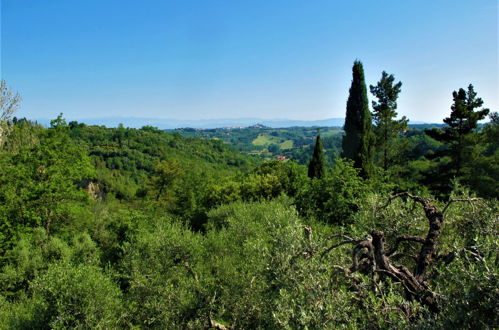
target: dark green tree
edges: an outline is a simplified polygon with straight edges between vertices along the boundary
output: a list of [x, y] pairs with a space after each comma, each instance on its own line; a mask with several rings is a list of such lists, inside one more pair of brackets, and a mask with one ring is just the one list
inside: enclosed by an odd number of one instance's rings
[[376, 86], [370, 85], [370, 91], [377, 99], [377, 101], [372, 101], [373, 112], [373, 116], [375, 124], [374, 128], [374, 132], [376, 140], [376, 146], [381, 155], [381, 165], [386, 171], [390, 167], [396, 154], [398, 149], [396, 145], [398, 135], [407, 129], [407, 120], [405, 116], [400, 120], [396, 120], [397, 114], [397, 99], [401, 90], [402, 82], [394, 83], [395, 79], [392, 74], [389, 75], [383, 70], [381, 79]]
[[426, 156], [434, 161], [434, 165], [427, 170], [423, 182], [427, 185], [436, 193], [446, 197], [451, 192], [453, 185], [453, 179], [457, 179], [461, 182], [469, 186], [477, 186], [477, 177], [470, 181], [470, 176], [475, 176], [473, 168], [478, 165], [480, 138], [478, 131], [478, 121], [484, 119], [489, 112], [489, 109], [479, 109], [483, 104], [482, 99], [478, 97], [470, 83], [467, 90], [461, 89], [452, 93], [454, 101], [451, 107], [451, 115], [443, 120], [446, 126], [424, 131], [427, 135], [442, 143], [444, 145], [433, 154]]
[[469, 187], [481, 197], [492, 198], [499, 198], [499, 116], [497, 112], [489, 113], [490, 122], [484, 125], [482, 129], [477, 133], [472, 134], [470, 138], [470, 146], [466, 148], [466, 152], [463, 156], [464, 160], [460, 174], [462, 183]]
[[453, 91], [453, 103], [451, 107], [451, 115], [443, 120], [447, 125], [441, 129], [433, 129], [425, 131], [428, 135], [436, 140], [444, 143], [448, 147], [436, 156], [448, 156], [451, 160], [451, 169], [456, 177], [459, 177], [462, 169], [464, 159], [464, 155], [470, 145], [470, 137], [476, 130], [478, 126], [478, 121], [484, 119], [490, 111], [485, 108], [478, 110], [483, 104], [483, 99], [477, 98], [477, 94], [474, 90], [474, 86], [470, 84], [467, 91], [461, 88], [458, 92]]
[[118, 144], [120, 150], [122, 150], [126, 139], [126, 130], [123, 124], [121, 123], [120, 123], [114, 133], [114, 138], [115, 140]]
[[353, 160], [355, 167], [361, 169], [360, 173], [362, 177], [367, 178], [372, 174], [373, 160], [373, 143], [374, 137], [372, 131], [372, 123], [371, 114], [369, 110], [366, 86], [363, 67], [361, 61], [355, 61], [353, 67], [353, 77], [351, 86], [349, 92], [349, 97], [347, 101], [346, 117], [344, 126], [345, 134], [342, 141], [343, 152], [342, 157]]
[[308, 178], [315, 178], [319, 179], [323, 177], [325, 171], [324, 162], [324, 154], [320, 137], [319, 133], [317, 136], [313, 154], [312, 158], [308, 166]]
[[169, 205], [174, 203], [176, 199], [175, 194], [175, 186], [178, 182], [183, 172], [180, 164], [177, 159], [169, 159], [169, 160], [158, 162], [154, 168], [154, 173], [150, 180], [150, 184], [152, 191], [155, 196], [155, 201], [161, 204]]

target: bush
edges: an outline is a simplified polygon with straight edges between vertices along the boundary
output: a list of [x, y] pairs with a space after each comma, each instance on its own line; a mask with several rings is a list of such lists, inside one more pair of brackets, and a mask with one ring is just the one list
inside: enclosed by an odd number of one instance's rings
[[321, 179], [312, 179], [299, 193], [296, 199], [297, 207], [301, 214], [331, 224], [344, 224], [351, 223], [355, 212], [359, 210], [361, 204], [367, 192], [368, 187], [358, 175], [358, 170], [353, 167], [351, 162], [343, 160], [338, 160], [332, 171], [327, 173], [325, 177]]
[[124, 245], [124, 256], [122, 264], [123, 274], [127, 283], [126, 301], [130, 324], [160, 328], [176, 328], [198, 318], [198, 311], [204, 302], [198, 298], [198, 284], [196, 280], [197, 266], [200, 262], [200, 244], [201, 236], [192, 232], [184, 226], [159, 217], [148, 229], [145, 225], [130, 242]]
[[33, 307], [33, 313], [34, 327], [48, 327], [56, 329], [71, 328], [118, 328], [122, 302], [120, 298], [121, 294], [118, 287], [97, 267], [82, 265], [75, 266], [65, 263], [57, 263], [51, 265], [45, 274], [35, 279], [31, 284], [32, 296], [30, 303]]

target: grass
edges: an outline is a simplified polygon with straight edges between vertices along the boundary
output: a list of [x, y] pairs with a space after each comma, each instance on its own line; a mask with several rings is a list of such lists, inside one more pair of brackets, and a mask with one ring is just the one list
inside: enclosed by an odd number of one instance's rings
[[280, 148], [281, 150], [285, 150], [292, 149], [293, 147], [293, 140], [287, 140], [285, 141], [280, 144]]
[[260, 134], [259, 136], [252, 141], [252, 144], [256, 146], [264, 146], [272, 144], [272, 143], [279, 144], [282, 142], [282, 141], [283, 140], [278, 137], [271, 136], [266, 134]]

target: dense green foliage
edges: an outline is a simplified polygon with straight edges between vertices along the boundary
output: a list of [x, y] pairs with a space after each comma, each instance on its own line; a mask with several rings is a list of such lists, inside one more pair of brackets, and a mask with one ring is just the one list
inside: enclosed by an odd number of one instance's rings
[[[497, 309], [499, 268], [497, 249], [498, 226], [499, 122], [497, 113], [491, 114], [491, 122], [481, 127], [471, 120], [463, 138], [466, 157], [448, 192], [425, 182], [442, 162], [455, 163], [454, 140], [433, 139], [418, 126], [390, 136], [405, 143], [397, 155], [405, 162], [392, 161], [388, 170], [375, 166], [367, 179], [353, 160], [339, 157], [341, 135], [330, 132], [324, 138], [317, 136], [314, 154], [310, 143], [305, 161], [290, 159], [265, 161], [237, 152], [219, 140], [188, 137], [148, 127], [138, 129], [91, 126], [75, 122], [66, 123], [60, 115], [47, 129], [27, 120], [12, 119], [2, 123], [7, 132], [0, 153], [0, 329], [131, 329], [154, 328], [162, 329], [239, 328], [287, 329], [386, 328], [495, 328], [499, 322]], [[472, 111], [479, 102], [468, 90], [464, 104]], [[311, 179], [306, 163], [311, 158], [321, 164]], [[285, 129], [290, 136], [304, 134], [308, 128]], [[454, 119], [436, 134], [452, 134]], [[421, 276], [417, 275], [422, 256], [430, 248]], [[451, 113], [462, 110], [460, 91]], [[382, 237], [382, 248], [374, 247], [375, 237]], [[266, 127], [255, 138], [272, 134]], [[394, 193], [406, 189], [418, 195]], [[383, 269], [383, 261], [392, 265]], [[379, 258], [380, 250], [386, 259]]]
[[345, 122], [344, 126], [345, 134], [342, 141], [342, 157], [353, 160], [355, 167], [361, 169], [361, 175], [365, 178], [369, 177], [373, 171], [373, 159], [374, 153], [373, 144], [372, 121], [368, 103], [366, 86], [363, 67], [361, 61], [355, 61], [353, 66], [352, 73], [353, 77], [347, 102]]

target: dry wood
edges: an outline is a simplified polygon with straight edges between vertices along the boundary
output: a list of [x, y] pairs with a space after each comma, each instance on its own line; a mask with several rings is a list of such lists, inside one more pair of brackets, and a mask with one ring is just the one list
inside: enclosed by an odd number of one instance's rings
[[[353, 244], [352, 259], [352, 268], [347, 268], [334, 264], [333, 268], [343, 271], [345, 277], [354, 280], [357, 284], [360, 279], [352, 275], [356, 271], [371, 274], [375, 273], [389, 277], [396, 283], [400, 283], [404, 289], [404, 297], [408, 300], [417, 300], [422, 304], [426, 306], [433, 312], [438, 312], [439, 308], [437, 300], [438, 295], [432, 292], [426, 279], [428, 277], [427, 268], [435, 261], [451, 262], [455, 256], [454, 252], [443, 255], [438, 255], [435, 248], [440, 237], [445, 212], [453, 202], [473, 202], [481, 200], [480, 198], [458, 199], [451, 199], [441, 211], [434, 205], [432, 199], [414, 195], [408, 192], [402, 192], [397, 194], [390, 196], [385, 204], [377, 209], [377, 211], [386, 208], [395, 198], [406, 197], [413, 200], [422, 206], [429, 225], [428, 232], [424, 238], [410, 235], [402, 235], [397, 237], [392, 248], [387, 252], [385, 248], [385, 236], [382, 231], [372, 230], [365, 239], [355, 239], [343, 234], [333, 234], [326, 239], [343, 238], [344, 240], [322, 251], [321, 257], [338, 247], [349, 244]], [[421, 244], [418, 255], [409, 255], [397, 252], [401, 242], [407, 242]], [[412, 272], [404, 266], [393, 263], [392, 259], [403, 256], [412, 258], [416, 264]], [[375, 277], [371, 278], [376, 281]]]
[[396, 241], [394, 245], [391, 250], [387, 253], [387, 256], [391, 256], [396, 252], [398, 248], [400, 243], [403, 241], [408, 241], [420, 243], [424, 243], [424, 238], [417, 237], [415, 236], [406, 235], [402, 235], [398, 237], [397, 237]]

